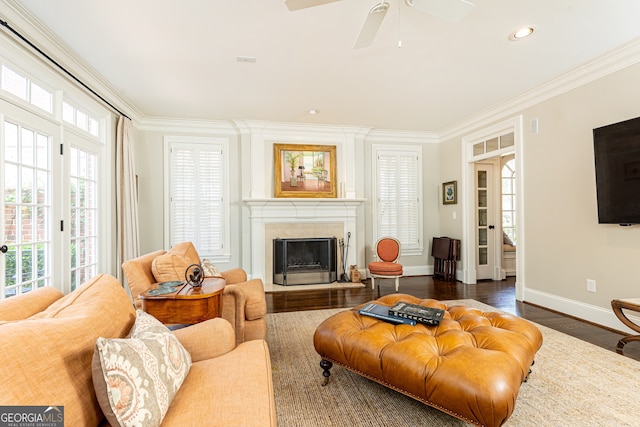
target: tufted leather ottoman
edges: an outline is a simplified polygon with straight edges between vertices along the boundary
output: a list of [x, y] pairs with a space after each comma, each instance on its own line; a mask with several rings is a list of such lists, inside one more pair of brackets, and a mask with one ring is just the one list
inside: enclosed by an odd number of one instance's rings
[[423, 300], [409, 295], [392, 294], [373, 301], [389, 307], [399, 301], [445, 309], [446, 313], [439, 326], [411, 325], [397, 325], [357, 314], [359, 307], [333, 315], [319, 325], [314, 334], [315, 349], [322, 358], [321, 365], [326, 382], [330, 375], [329, 370], [334, 363], [469, 423], [485, 426], [498, 426], [503, 424], [513, 412], [520, 385], [528, 376], [535, 354], [542, 344], [542, 334], [532, 323], [516, 316], [495, 312], [485, 312], [465, 306], [448, 306], [441, 302], [429, 299]]

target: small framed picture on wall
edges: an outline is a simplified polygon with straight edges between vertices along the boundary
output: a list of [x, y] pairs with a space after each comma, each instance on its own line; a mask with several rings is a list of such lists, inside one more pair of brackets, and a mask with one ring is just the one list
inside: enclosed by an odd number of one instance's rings
[[443, 205], [447, 205], [452, 204], [457, 204], [457, 181], [451, 181], [442, 184]]

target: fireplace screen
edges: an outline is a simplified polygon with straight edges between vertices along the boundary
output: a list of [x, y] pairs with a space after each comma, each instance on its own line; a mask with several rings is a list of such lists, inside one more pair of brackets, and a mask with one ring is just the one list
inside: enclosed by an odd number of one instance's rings
[[273, 283], [283, 285], [317, 284], [322, 283], [331, 283], [337, 280], [337, 274], [336, 238], [305, 238], [273, 239]]

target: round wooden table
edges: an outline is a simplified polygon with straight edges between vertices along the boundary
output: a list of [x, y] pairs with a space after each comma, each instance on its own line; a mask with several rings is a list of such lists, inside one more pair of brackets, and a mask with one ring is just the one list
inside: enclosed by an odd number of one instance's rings
[[174, 292], [157, 295], [158, 284], [138, 296], [142, 301], [142, 309], [156, 318], [164, 324], [193, 324], [221, 316], [222, 308], [222, 295], [226, 282], [224, 278], [218, 277], [206, 277], [201, 287], [195, 287], [184, 283], [174, 288]]

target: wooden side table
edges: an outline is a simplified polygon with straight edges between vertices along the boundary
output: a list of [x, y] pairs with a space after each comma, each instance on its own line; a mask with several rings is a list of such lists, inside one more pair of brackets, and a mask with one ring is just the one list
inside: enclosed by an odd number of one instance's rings
[[[627, 317], [623, 310], [628, 310], [640, 313], [640, 298], [635, 298], [631, 299], [616, 299], [611, 301], [611, 305], [614, 313], [620, 321], [631, 329], [639, 333], [640, 333], [640, 325], [633, 322]], [[623, 348], [626, 343], [633, 341], [640, 341], [640, 335], [629, 335], [619, 340], [616, 350], [619, 354], [623, 354]]]
[[142, 309], [156, 318], [164, 324], [193, 324], [221, 316], [222, 308], [222, 294], [226, 283], [225, 279], [217, 277], [207, 277], [200, 288], [185, 284], [175, 288], [175, 292], [155, 296], [153, 290], [158, 288], [157, 286], [146, 291], [138, 296], [142, 301]]

